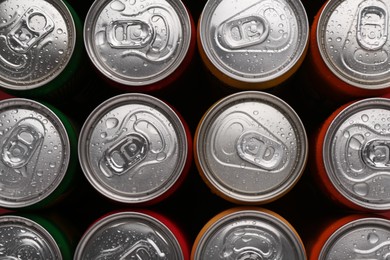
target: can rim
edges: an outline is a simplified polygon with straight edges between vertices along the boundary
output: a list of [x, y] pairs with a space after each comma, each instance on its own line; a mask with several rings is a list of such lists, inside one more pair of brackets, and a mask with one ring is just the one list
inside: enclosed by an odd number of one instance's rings
[[[304, 171], [307, 162], [308, 154], [308, 140], [305, 128], [301, 120], [298, 115], [289, 104], [278, 97], [268, 93], [259, 91], [241, 91], [222, 98], [210, 107], [199, 124], [196, 132], [195, 139], [197, 140], [195, 145], [197, 162], [203, 176], [207, 179], [208, 183], [214, 187], [217, 191], [229, 200], [242, 203], [255, 203], [260, 204], [269, 202], [282, 196], [288, 191], [297, 183]], [[248, 195], [244, 195], [241, 193], [235, 193], [234, 189], [227, 187], [225, 187], [223, 183], [213, 176], [213, 172], [209, 167], [207, 161], [204, 157], [204, 147], [208, 142], [204, 140], [204, 136], [209, 130], [209, 125], [213, 120], [213, 119], [218, 117], [220, 113], [225, 107], [229, 107], [237, 102], [247, 100], [255, 100], [283, 110], [289, 117], [291, 121], [290, 122], [296, 130], [296, 135], [297, 143], [299, 142], [299, 148], [300, 154], [298, 155], [292, 171], [288, 178], [280, 185], [274, 188], [273, 191], [266, 194], [262, 194], [254, 196]]]
[[117, 221], [124, 221], [128, 219], [132, 219], [144, 222], [148, 224], [152, 227], [157, 227], [162, 233], [166, 235], [163, 239], [169, 238], [173, 245], [176, 253], [178, 257], [178, 259], [182, 259], [184, 257], [178, 240], [172, 231], [161, 221], [155, 217], [142, 212], [130, 211], [125, 211], [121, 212], [118, 212], [107, 215], [98, 220], [89, 227], [82, 236], [79, 241], [74, 254], [74, 259], [82, 259], [83, 254], [86, 246], [92, 237], [103, 228], [108, 224], [113, 223]]
[[[151, 201], [161, 196], [170, 190], [179, 179], [186, 165], [188, 154], [187, 134], [184, 126], [176, 112], [163, 101], [148, 94], [140, 93], [125, 93], [110, 98], [98, 105], [90, 114], [85, 121], [80, 132], [78, 146], [78, 152], [80, 164], [83, 172], [90, 184], [99, 192], [108, 198], [118, 202], [134, 204], [139, 204]], [[99, 180], [99, 178], [95, 176], [96, 172], [90, 163], [89, 146], [90, 136], [97, 122], [108, 112], [123, 105], [127, 105], [129, 104], [138, 104], [151, 105], [155, 107], [165, 114], [167, 118], [171, 119], [170, 123], [175, 126], [176, 133], [181, 146], [183, 148], [181, 153], [179, 153], [180, 159], [174, 172], [172, 172], [171, 177], [164, 183], [166, 186], [160, 187], [156, 192], [148, 194], [142, 197], [130, 196], [127, 194], [121, 194]]]
[[159, 73], [138, 79], [116, 73], [101, 62], [94, 44], [92, 38], [95, 33], [95, 23], [103, 9], [113, 0], [95, 0], [88, 11], [85, 20], [83, 34], [85, 48], [90, 59], [96, 68], [107, 78], [115, 82], [125, 86], [144, 86], [154, 84], [167, 78], [176, 71], [176, 70], [185, 60], [187, 54], [190, 49], [191, 36], [193, 33], [191, 26], [191, 21], [192, 21], [187, 9], [181, 1], [165, 0], [168, 3], [177, 11], [181, 11], [178, 15], [183, 27], [183, 32], [188, 32], [183, 34], [182, 40], [180, 43], [180, 50], [174, 62], [171, 66], [163, 68], [165, 69]]

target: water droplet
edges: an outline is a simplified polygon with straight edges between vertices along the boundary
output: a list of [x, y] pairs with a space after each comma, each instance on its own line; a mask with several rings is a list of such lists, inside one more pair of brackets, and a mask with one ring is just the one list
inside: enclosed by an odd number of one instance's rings
[[60, 49], [59, 51], [58, 49], [58, 52], [61, 56], [64, 52], [64, 50]]
[[100, 138], [106, 138], [107, 137], [107, 133], [106, 132], [102, 132], [100, 136], [102, 137]]
[[353, 190], [357, 195], [362, 196], [366, 196], [368, 194], [369, 190], [368, 184], [366, 183], [357, 183], [353, 186]]
[[361, 116], [361, 118], [363, 122], [367, 122], [369, 119], [368, 115], [364, 114]]
[[114, 118], [109, 118], [107, 119], [105, 124], [106, 124], [107, 129], [111, 129], [116, 127], [119, 123], [118, 119]]
[[60, 34], [64, 33], [63, 32], [63, 31], [60, 27], [58, 30], [57, 28], [57, 33]]
[[126, 7], [125, 6], [121, 1], [116, 1], [112, 2], [110, 6], [113, 10], [117, 11], [121, 11], [125, 10]]
[[372, 244], [376, 244], [379, 240], [379, 239], [378, 235], [374, 233], [369, 233], [371, 234], [368, 234], [367, 238], [368, 242]]
[[49, 162], [49, 167], [51, 168], [55, 168], [56, 167], [56, 163], [55, 162], [51, 162], [50, 164]]
[[162, 160], [166, 159], [166, 154], [164, 153], [159, 153], [157, 156], [156, 160], [159, 161], [164, 161]]

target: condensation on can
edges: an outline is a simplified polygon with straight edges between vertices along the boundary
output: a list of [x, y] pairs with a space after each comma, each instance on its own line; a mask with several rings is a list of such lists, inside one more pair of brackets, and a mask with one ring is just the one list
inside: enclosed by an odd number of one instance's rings
[[237, 259], [282, 259], [297, 260], [306, 259], [306, 252], [305, 247], [299, 235], [295, 229], [288, 221], [278, 214], [272, 211], [263, 208], [255, 207], [235, 207], [221, 212], [208, 221], [200, 231], [197, 236], [193, 245], [191, 253], [191, 260]]
[[327, 97], [339, 99], [342, 103], [355, 98], [361, 98], [381, 95], [390, 91], [390, 67], [389, 63], [390, 41], [388, 32], [390, 28], [389, 20], [390, 6], [389, 1], [371, 0], [330, 0], [325, 3], [316, 15], [312, 26], [310, 39], [311, 43], [310, 52], [308, 56], [309, 65], [309, 72], [312, 76], [313, 86]]
[[64, 1], [56, 0], [52, 1], [42, 0], [6, 0], [0, 2], [1, 16], [2, 25], [0, 31], [0, 85], [5, 91], [17, 96], [30, 97], [41, 97], [49, 95], [68, 87], [67, 82], [71, 80], [77, 71], [82, 58], [82, 45], [80, 39], [82, 27], [80, 19], [72, 8]]
[[66, 193], [72, 182], [78, 164], [76, 159], [77, 135], [75, 130], [60, 112], [36, 101], [20, 98], [10, 98], [0, 101], [0, 174], [0, 203], [1, 207], [18, 209], [27, 208], [39, 208], [49, 206]]
[[212, 191], [226, 200], [241, 204], [261, 204], [270, 202], [286, 194], [298, 182], [305, 168], [308, 154], [308, 142], [305, 129], [300, 119], [293, 109], [286, 102], [275, 96], [261, 91], [243, 91], [228, 96], [220, 100], [210, 107], [198, 124], [194, 139], [194, 151], [195, 163], [202, 178]]
[[74, 255], [74, 260], [103, 259], [144, 259], [166, 259], [189, 260], [189, 246], [184, 233], [172, 220], [157, 212], [143, 209], [145, 210], [124, 211], [112, 212], [100, 218], [88, 228], [80, 240]]
[[213, 1], [209, 0], [206, 4], [200, 16], [197, 31], [199, 53], [204, 63], [214, 76], [227, 85], [238, 89], [257, 90], [270, 88], [281, 84], [291, 77], [297, 70], [303, 61], [308, 48], [309, 28], [308, 19], [304, 7], [300, 1], [272, 0], [257, 1], [251, 0], [245, 2], [224, 0]]
[[385, 98], [367, 98], [361, 100], [350, 102], [336, 109], [325, 121], [314, 135], [312, 154], [313, 155], [311, 169], [314, 179], [320, 188], [339, 205], [355, 210], [366, 211], [385, 211], [390, 209], [390, 192], [389, 188], [390, 178], [389, 172], [390, 162], [390, 143], [389, 139], [390, 133], [389, 127], [390, 117], [390, 100]]
[[186, 123], [179, 114], [169, 105], [163, 101], [150, 95], [138, 93], [128, 93], [112, 97], [99, 105], [88, 117], [82, 128], [79, 140], [79, 159], [86, 178], [94, 188], [106, 197], [117, 202], [133, 204], [153, 204], [166, 198], [179, 188], [187, 175], [192, 161], [192, 138]]
[[94, 66], [111, 85], [125, 91], [153, 92], [167, 87], [183, 74], [190, 62], [195, 52], [195, 27], [193, 19], [181, 1], [165, 0], [126, 1], [114, 0], [94, 1], [87, 15], [84, 28], [84, 40], [87, 52]]

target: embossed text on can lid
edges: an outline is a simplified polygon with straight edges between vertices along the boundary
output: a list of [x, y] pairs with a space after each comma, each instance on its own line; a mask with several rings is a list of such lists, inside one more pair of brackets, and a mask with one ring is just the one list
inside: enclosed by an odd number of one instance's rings
[[390, 168], [390, 100], [383, 98], [368, 98], [353, 103], [344, 109], [338, 114], [330, 125], [326, 133], [323, 146], [323, 160], [327, 174], [336, 189], [347, 199], [355, 204], [367, 209], [378, 210], [386, 210], [390, 209], [390, 176], [389, 172]]
[[242, 1], [220, 0], [214, 1], [210, 0], [206, 4], [200, 18], [198, 30], [200, 37], [200, 44], [206, 55], [213, 65], [224, 74], [240, 82], [255, 83], [262, 83], [271, 81], [281, 77], [285, 77], [292, 68], [296, 66], [306, 52], [307, 47], [309, 26], [305, 9], [300, 1], [274, 0], [250, 0]]
[[38, 102], [32, 100], [17, 98], [11, 98], [0, 102], [0, 173], [0, 205], [4, 207], [15, 208], [29, 206], [41, 201], [48, 196], [56, 189], [63, 179], [67, 171], [70, 157], [70, 146], [68, 136], [64, 126], [58, 117], [50, 109]]
[[390, 235], [390, 221], [382, 218], [369, 217], [365, 217], [346, 224], [334, 232], [326, 242], [321, 250], [319, 260], [336, 259], [362, 259], [385, 259], [389, 256], [390, 252], [388, 245], [389, 241], [388, 239]]
[[302, 241], [296, 232], [290, 225], [273, 213], [268, 211], [247, 209], [241, 210], [233, 210], [222, 216], [214, 222], [208, 225], [204, 233], [199, 233], [199, 239], [197, 245], [193, 249], [192, 255], [194, 260], [234, 259], [282, 259], [297, 260], [306, 259], [306, 253]]
[[390, 65], [389, 61], [390, 45], [389, 28], [390, 30], [390, 2], [379, 0], [332, 0], [327, 3], [322, 12], [317, 27], [317, 40], [319, 49], [322, 57], [327, 66], [337, 77], [351, 85], [364, 89], [382, 89], [390, 86]]
[[199, 124], [195, 137], [195, 158], [202, 177], [221, 195], [229, 200], [241, 203], [264, 203], [274, 200], [283, 195], [293, 187], [299, 179], [306, 165], [307, 153], [307, 138], [305, 129], [299, 117], [287, 103], [273, 95], [258, 91], [243, 91], [226, 97], [210, 107]]
[[93, 224], [87, 231], [81, 239], [77, 247], [74, 255], [74, 259], [144, 259], [172, 259], [176, 259], [180, 260], [184, 259], [179, 243], [175, 236], [170, 229], [157, 219], [144, 213], [132, 212], [119, 212], [105, 217]]
[[129, 93], [113, 97], [104, 102], [93, 111], [84, 124], [79, 139], [79, 156], [82, 168], [88, 180], [100, 193], [113, 200], [126, 203], [141, 203], [151, 201], [164, 194], [179, 178], [185, 166], [188, 149], [187, 136], [183, 125], [179, 117], [167, 104], [156, 98], [145, 94]]
[[37, 223], [29, 219], [23, 217], [11, 215], [0, 216], [0, 227], [1, 247], [1, 251], [0, 255], [2, 259], [62, 259], [61, 252], [56, 242], [49, 232]]
[[75, 47], [76, 35], [76, 31], [74, 22], [71, 13], [63, 2], [59, 0], [50, 1], [44, 0], [2, 0], [0, 3], [0, 19], [1, 23], [0, 30], [0, 86], [14, 90], [23, 90], [34, 89], [46, 84], [59, 75], [65, 68], [71, 58]]
[[130, 86], [141, 86], [153, 84], [167, 77], [180, 66], [186, 55], [190, 45], [191, 33], [191, 27], [189, 14], [181, 1], [167, 0], [159, 0], [153, 1], [149, 0], [141, 1], [107, 0], [100, 1], [96, 0], [92, 5], [86, 18], [84, 29], [84, 40], [89, 57], [97, 68], [107, 77], [117, 83]]

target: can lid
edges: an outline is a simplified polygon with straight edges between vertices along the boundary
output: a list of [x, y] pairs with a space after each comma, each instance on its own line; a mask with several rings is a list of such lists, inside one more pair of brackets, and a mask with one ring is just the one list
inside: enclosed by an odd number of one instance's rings
[[245, 203], [266, 203], [283, 195], [294, 186], [299, 179], [305, 167], [307, 158], [307, 147], [308, 143], [305, 129], [300, 119], [293, 109], [284, 101], [273, 95], [257, 91], [244, 91], [233, 94], [222, 99], [211, 107], [204, 116], [198, 127], [195, 138], [196, 157], [198, 161], [198, 167], [212, 187], [225, 197], [236, 202]]
[[1, 258], [6, 259], [62, 259], [61, 251], [51, 234], [39, 224], [27, 218], [12, 215], [0, 216], [0, 226], [1, 246]]
[[50, 1], [44, 0], [6, 0], [0, 2], [0, 19], [2, 22], [0, 29], [0, 86], [13, 90], [26, 90], [38, 88], [48, 83], [59, 75], [65, 68], [71, 58], [75, 47], [76, 35], [76, 30], [72, 15], [63, 1], [57, 0]]
[[309, 26], [307, 15], [301, 1], [273, 0], [267, 0], [259, 1], [255, 0], [237, 1], [221, 0], [213, 1], [209, 0], [206, 4], [200, 17], [199, 26], [200, 45], [213, 65], [224, 74], [241, 82], [250, 83], [262, 83], [271, 81], [284, 76], [301, 60], [306, 52], [308, 42]]
[[119, 212], [107, 216], [99, 220], [90, 227], [80, 240], [75, 252], [75, 259], [137, 259], [135, 258], [144, 259], [183, 259], [183, 255], [178, 241], [170, 229], [157, 219], [144, 213], [136, 212]]
[[186, 164], [188, 151], [187, 135], [183, 124], [178, 116], [167, 104], [156, 98], [145, 94], [129, 93], [113, 97], [102, 103], [92, 112], [83, 125], [79, 139], [79, 157], [82, 168], [88, 180], [100, 193], [113, 200], [126, 203], [141, 203], [150, 201], [162, 195], [172, 187], [179, 178]]
[[390, 221], [382, 218], [368, 217], [364, 217], [346, 224], [337, 230], [331, 235], [322, 248], [319, 259], [348, 259], [352, 256], [356, 259], [385, 259], [389, 254], [388, 246], [390, 233]]
[[320, 53], [324, 61], [330, 70], [339, 78], [343, 81], [353, 86], [364, 89], [381, 89], [390, 87], [390, 65], [389, 61], [390, 45], [389, 31], [390, 27], [389, 19], [390, 5], [390, 1], [372, 0], [329, 0], [321, 13], [317, 28], [317, 42]]
[[190, 16], [181, 1], [167, 0], [124, 1], [116, 0], [96, 0], [91, 7], [86, 17], [84, 29], [84, 39], [87, 52], [93, 63], [102, 74], [115, 82], [129, 86], [141, 86], [148, 85], [158, 82], [170, 75], [180, 66], [186, 55], [190, 45], [192, 31]]
[[12, 98], [6, 100], [0, 101], [0, 173], [0, 205], [4, 207], [13, 208], [18, 208], [32, 205], [43, 200], [53, 192], [61, 182], [65, 175], [68, 167], [70, 156], [70, 145], [67, 133], [64, 126], [59, 118], [47, 107], [35, 101], [26, 99], [16, 98]]
[[336, 189], [347, 199], [363, 208], [375, 210], [390, 210], [390, 191], [388, 188], [390, 180], [389, 172], [390, 168], [390, 130], [389, 126], [390, 118], [390, 99], [382, 98], [368, 98], [353, 103], [345, 108], [334, 118], [327, 131], [324, 139], [323, 150], [323, 160], [327, 174]]
[[271, 212], [258, 210], [245, 209], [243, 210], [236, 210], [223, 215], [217, 220], [207, 227], [204, 233], [200, 233], [200, 237], [199, 242], [192, 253], [193, 259], [198, 260], [231, 259], [288, 259], [293, 260], [306, 259], [306, 253], [302, 241], [293, 228], [286, 222]]

